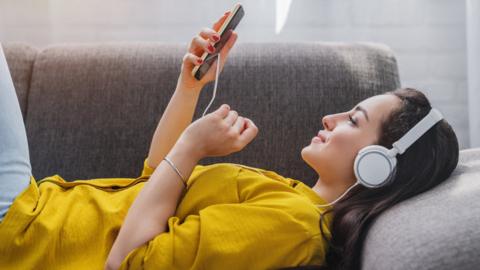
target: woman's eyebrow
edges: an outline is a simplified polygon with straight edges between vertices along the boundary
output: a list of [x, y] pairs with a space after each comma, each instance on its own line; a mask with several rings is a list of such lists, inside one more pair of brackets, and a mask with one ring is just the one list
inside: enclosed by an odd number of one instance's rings
[[354, 108], [355, 111], [359, 111], [363, 112], [367, 121], [369, 121], [369, 119], [367, 111], [362, 107], [358, 105]]

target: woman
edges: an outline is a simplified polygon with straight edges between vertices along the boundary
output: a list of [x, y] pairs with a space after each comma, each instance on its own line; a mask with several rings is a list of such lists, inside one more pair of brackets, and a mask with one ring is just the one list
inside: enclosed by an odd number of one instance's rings
[[[348, 190], [356, 180], [353, 171], [353, 162], [358, 151], [365, 146], [376, 143], [389, 147], [429, 112], [430, 104], [419, 91], [403, 89], [366, 99], [348, 112], [325, 116], [322, 120], [325, 129], [320, 132], [321, 140], [316, 139], [302, 150], [302, 158], [320, 175], [316, 185], [311, 189], [300, 181], [281, 176], [272, 171], [251, 169], [233, 164], [221, 163], [205, 166], [196, 164], [204, 157], [227, 155], [241, 150], [256, 137], [259, 129], [250, 121], [225, 105], [190, 124], [199, 94], [204, 85], [214, 79], [215, 63], [200, 82], [191, 77], [191, 71], [204, 51], [211, 51], [211, 44], [219, 40], [217, 31], [228, 12], [210, 29], [205, 29], [193, 39], [184, 58], [176, 90], [157, 127], [141, 176], [135, 179], [99, 179], [65, 182], [58, 174], [36, 183], [26, 166], [22, 167], [21, 184], [6, 201], [8, 210], [0, 226], [0, 269], [100, 269], [240, 269], [273, 269], [301, 265], [325, 265], [352, 268], [357, 265], [362, 240], [373, 218], [392, 205], [433, 187], [447, 178], [455, 167], [458, 159], [458, 144], [454, 133], [446, 121], [439, 122], [403, 154], [398, 157], [397, 173], [391, 185], [372, 190], [359, 186]], [[8, 108], [17, 117], [1, 120], [1, 132], [9, 135], [9, 124], [17, 127], [22, 118], [18, 108]], [[221, 52], [221, 69], [237, 37], [234, 32]], [[0, 175], [1, 188], [18, 185], [8, 176]], [[6, 149], [16, 149], [17, 145], [1, 136], [0, 143]], [[13, 85], [0, 89], [0, 99], [8, 92], [12, 101]], [[347, 191], [346, 195], [332, 207], [317, 207], [334, 201]], [[24, 165], [29, 156], [22, 155]]]
[[[355, 186], [330, 209], [322, 213], [322, 218], [328, 214], [334, 215], [327, 235], [328, 251], [323, 265], [286, 268], [283, 269], [360, 269], [363, 243], [370, 227], [379, 215], [394, 205], [431, 189], [446, 180], [457, 166], [459, 153], [457, 137], [451, 127], [445, 120], [440, 120], [401, 155], [397, 157], [397, 165], [390, 184], [380, 188], [372, 189], [361, 186]], [[359, 118], [350, 120], [355, 128], [340, 124], [346, 116], [342, 114], [326, 116], [323, 120], [323, 124], [327, 131], [327, 143], [314, 149], [312, 145], [302, 150], [302, 158], [316, 170], [320, 177], [313, 188], [317, 193], [328, 201], [332, 201], [355, 182], [352, 167], [356, 153], [367, 144], [377, 144], [391, 149], [392, 144], [404, 135], [430, 111], [431, 106], [427, 98], [419, 91], [409, 88], [392, 91], [363, 101], [365, 103], [376, 99], [380, 102], [377, 110], [365, 109], [369, 112], [376, 111], [375, 116], [369, 113], [369, 122], [364, 114]], [[371, 121], [376, 116], [377, 128], [372, 128]], [[380, 118], [378, 111], [386, 111]], [[387, 108], [390, 99], [392, 108]]]

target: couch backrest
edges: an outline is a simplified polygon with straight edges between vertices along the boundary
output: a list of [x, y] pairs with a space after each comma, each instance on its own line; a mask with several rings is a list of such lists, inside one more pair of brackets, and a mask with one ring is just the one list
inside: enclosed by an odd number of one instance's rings
[[[29, 85], [26, 107], [26, 124], [33, 173], [37, 180], [56, 173], [68, 180], [111, 177], [138, 177], [143, 160], [147, 155], [153, 133], [175, 87], [186, 46], [155, 43], [109, 43], [104, 44], [78, 44], [56, 45], [45, 48], [36, 54], [30, 83], [22, 82], [26, 77], [18, 74], [26, 70], [16, 66], [23, 62], [15, 58], [32, 59], [23, 56], [23, 52], [30, 53], [33, 49], [17, 45], [6, 46], [6, 52], [20, 98], [24, 99], [24, 84]], [[312, 186], [318, 175], [301, 159], [300, 152], [322, 128], [321, 120], [324, 115], [348, 110], [365, 98], [400, 87], [396, 60], [391, 50], [383, 45], [370, 43], [280, 43], [236, 44], [220, 77], [216, 99], [209, 112], [226, 102], [241, 114], [252, 119], [260, 129], [256, 139], [242, 151], [226, 157], [206, 158], [199, 163], [232, 162], [273, 170], [285, 176], [301, 180]], [[212, 83], [201, 94], [193, 120], [200, 117], [212, 96]]]

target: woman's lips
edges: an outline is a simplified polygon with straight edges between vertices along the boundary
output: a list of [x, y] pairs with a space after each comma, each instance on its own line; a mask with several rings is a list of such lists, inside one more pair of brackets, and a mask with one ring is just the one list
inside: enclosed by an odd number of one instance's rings
[[320, 138], [322, 142], [326, 142], [326, 137], [323, 133], [322, 135], [322, 131], [320, 131], [317, 135], [316, 137]]
[[316, 136], [312, 138], [312, 142], [320, 143], [324, 143], [324, 141], [321, 137], [317, 136]]

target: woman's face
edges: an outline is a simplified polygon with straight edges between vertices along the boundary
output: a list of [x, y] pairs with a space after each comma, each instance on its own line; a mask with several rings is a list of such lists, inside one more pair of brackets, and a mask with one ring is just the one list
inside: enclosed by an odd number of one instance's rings
[[[319, 136], [323, 140], [316, 139], [312, 139], [311, 143], [302, 149], [301, 154], [304, 161], [316, 171], [321, 179], [325, 182], [336, 183], [344, 185], [350, 185], [356, 181], [353, 169], [354, 159], [361, 148], [372, 144], [376, 144], [379, 138], [380, 128], [381, 124], [391, 111], [400, 105], [400, 99], [393, 95], [386, 94], [371, 97], [362, 101], [349, 111], [325, 116], [322, 120], [324, 129], [319, 131]], [[314, 136], [318, 134], [311, 134]]]

